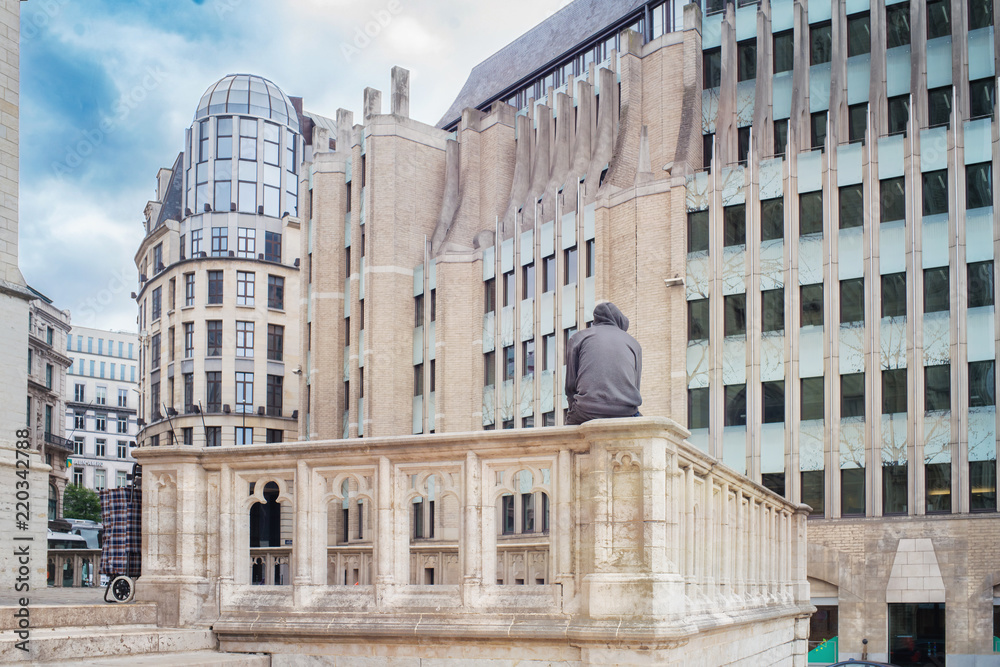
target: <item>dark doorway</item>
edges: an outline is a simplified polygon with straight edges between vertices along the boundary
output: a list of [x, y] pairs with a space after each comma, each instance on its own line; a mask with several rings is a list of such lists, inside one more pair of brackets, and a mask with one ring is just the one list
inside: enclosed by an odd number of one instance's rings
[[901, 667], [921, 666], [932, 667], [939, 667], [946, 664], [945, 638], [945, 603], [889, 604], [889, 634], [890, 662]]

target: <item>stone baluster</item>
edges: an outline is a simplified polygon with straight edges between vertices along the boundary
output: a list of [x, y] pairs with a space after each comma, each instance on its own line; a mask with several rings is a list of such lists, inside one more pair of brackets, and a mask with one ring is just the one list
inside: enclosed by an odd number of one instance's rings
[[562, 585], [562, 601], [575, 599], [576, 582], [573, 569], [571, 532], [567, 529], [565, 535], [559, 535], [559, 530], [554, 527], [569, 527], [574, 525], [572, 513], [573, 509], [573, 482], [572, 457], [569, 451], [561, 450], [558, 455], [556, 469], [552, 478], [556, 514], [555, 521], [551, 521], [550, 535], [555, 556], [554, 562], [556, 575], [553, 582]]
[[460, 533], [460, 546], [463, 556], [463, 603], [466, 608], [477, 607], [483, 582], [483, 557], [481, 531], [481, 516], [484, 504], [483, 500], [482, 467], [478, 456], [470, 451], [466, 455], [465, 474], [465, 490], [463, 508], [464, 524]]
[[375, 558], [377, 564], [375, 582], [377, 607], [383, 607], [395, 581], [394, 568], [395, 535], [397, 527], [394, 522], [393, 502], [394, 498], [393, 490], [394, 478], [388, 457], [383, 456], [378, 458], [377, 487], [377, 513], [376, 538], [374, 542]]
[[[305, 606], [308, 595], [307, 587], [313, 580], [312, 572], [313, 562], [310, 545], [312, 513], [310, 499], [312, 484], [310, 468], [304, 460], [297, 461], [295, 478], [294, 535], [292, 554], [293, 583], [293, 598], [297, 607]], [[319, 562], [325, 564], [325, 560]]]

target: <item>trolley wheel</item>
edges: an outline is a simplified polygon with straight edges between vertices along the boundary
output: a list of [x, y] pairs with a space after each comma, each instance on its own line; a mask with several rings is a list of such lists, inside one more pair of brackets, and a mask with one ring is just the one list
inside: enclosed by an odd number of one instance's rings
[[[135, 582], [131, 577], [120, 575], [113, 578], [111, 582], [109, 583], [105, 592], [105, 600], [109, 602], [122, 603], [127, 603], [131, 601], [135, 594]], [[112, 599], [109, 600], [109, 594]]]

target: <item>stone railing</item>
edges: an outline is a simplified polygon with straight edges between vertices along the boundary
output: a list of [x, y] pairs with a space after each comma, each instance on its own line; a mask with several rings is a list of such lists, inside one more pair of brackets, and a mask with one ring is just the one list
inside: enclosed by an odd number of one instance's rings
[[[143, 448], [134, 453], [143, 467], [143, 574], [138, 597], [157, 602], [162, 623], [212, 626], [229, 650], [262, 650], [260, 642], [346, 641], [355, 636], [411, 637], [416, 633], [446, 643], [456, 638], [511, 638], [573, 644], [577, 661], [581, 645], [629, 642], [667, 650], [712, 635], [707, 645], [728, 645], [726, 656], [748, 654], [739, 644], [777, 631], [788, 656], [805, 656], [810, 607], [805, 565], [806, 510], [761, 487], [684, 442], [687, 432], [664, 417], [593, 421], [583, 426], [195, 449], [188, 447]], [[725, 658], [706, 653], [707, 664], [729, 664]], [[755, 621], [769, 628], [747, 631]]]
[[98, 573], [102, 551], [98, 549], [49, 549], [47, 555], [47, 585], [55, 587], [95, 587], [101, 585], [101, 577]]

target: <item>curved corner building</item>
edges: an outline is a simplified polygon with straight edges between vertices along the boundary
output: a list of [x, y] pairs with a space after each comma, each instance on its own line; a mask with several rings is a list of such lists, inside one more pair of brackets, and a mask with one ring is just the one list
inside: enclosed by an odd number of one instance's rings
[[251, 74], [228, 75], [208, 88], [199, 103], [182, 152], [171, 167], [158, 173], [157, 199], [146, 206], [146, 235], [135, 257], [141, 280], [137, 297], [140, 338], [140, 445], [229, 446], [239, 444], [281, 442], [297, 433], [298, 384], [288, 377], [299, 371], [298, 344], [299, 313], [290, 300], [298, 292], [299, 262], [298, 174], [303, 150], [299, 114], [291, 100], [272, 82]]

